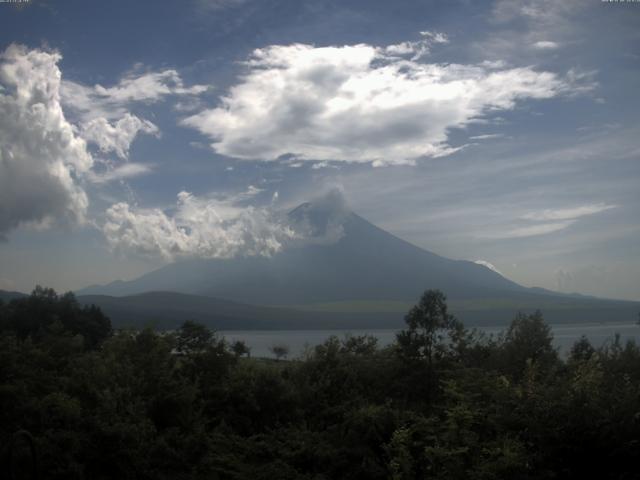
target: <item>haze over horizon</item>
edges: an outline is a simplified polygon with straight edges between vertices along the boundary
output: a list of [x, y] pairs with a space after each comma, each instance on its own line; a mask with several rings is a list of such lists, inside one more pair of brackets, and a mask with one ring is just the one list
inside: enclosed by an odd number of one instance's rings
[[348, 209], [397, 236], [438, 255], [481, 262], [521, 285], [619, 299], [640, 300], [640, 151], [638, 147], [640, 4], [592, 1], [388, 2], [322, 0], [314, 3], [279, 0], [191, 0], [184, 2], [89, 3], [72, 0], [62, 3], [38, 1], [0, 6], [0, 289], [30, 291], [37, 283], [64, 291], [139, 276], [177, 259], [270, 255], [315, 236], [302, 225], [292, 225], [283, 213], [308, 200], [321, 201], [338, 214]]

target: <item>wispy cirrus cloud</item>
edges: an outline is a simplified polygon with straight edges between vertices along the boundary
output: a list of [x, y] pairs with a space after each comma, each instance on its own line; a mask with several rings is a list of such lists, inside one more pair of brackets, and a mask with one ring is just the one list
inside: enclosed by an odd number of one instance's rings
[[595, 3], [576, 0], [568, 0], [560, 2], [552, 0], [496, 0], [492, 5], [488, 19], [492, 27], [485, 38], [479, 39], [474, 46], [476, 52], [489, 58], [503, 60], [515, 65], [535, 63], [543, 65], [551, 52], [571, 50], [571, 47], [584, 43], [584, 37], [590, 34], [585, 30], [587, 23], [579, 20], [588, 10], [597, 10], [600, 6]]
[[63, 81], [61, 91], [63, 104], [80, 114], [81, 118], [86, 119], [101, 117], [111, 120], [122, 117], [127, 111], [128, 106], [134, 103], [152, 104], [163, 100], [170, 96], [198, 95], [206, 91], [209, 87], [202, 85], [195, 85], [186, 87], [179, 73], [172, 68], [157, 72], [141, 72], [133, 71], [119, 80], [117, 84], [108, 87], [98, 84], [90, 86], [69, 80]]
[[472, 136], [469, 137], [470, 140], [486, 140], [500, 138], [504, 137], [504, 134], [498, 134], [500, 133], [496, 134], [484, 134], [480, 135]]
[[536, 224], [536, 225], [523, 226], [506, 230], [487, 233], [480, 236], [481, 238], [494, 239], [512, 239], [537, 236], [549, 234], [560, 231], [565, 229], [574, 223], [573, 219], [568, 221]]
[[598, 203], [599, 204], [586, 205], [570, 208], [550, 209], [546, 209], [539, 211], [530, 212], [521, 216], [521, 219], [539, 221], [550, 221], [576, 219], [589, 215], [591, 215], [615, 208], [618, 206], [602, 203]]
[[114, 181], [122, 180], [147, 174], [153, 171], [153, 165], [129, 162], [108, 169], [104, 172], [99, 174], [92, 172], [87, 176], [90, 182], [98, 184], [105, 184]]
[[603, 203], [566, 208], [547, 209], [529, 212], [521, 215], [513, 222], [522, 224], [516, 227], [508, 227], [481, 234], [480, 238], [501, 239], [509, 239], [530, 237], [549, 234], [561, 231], [566, 229], [584, 217], [592, 215], [618, 207], [614, 205]]

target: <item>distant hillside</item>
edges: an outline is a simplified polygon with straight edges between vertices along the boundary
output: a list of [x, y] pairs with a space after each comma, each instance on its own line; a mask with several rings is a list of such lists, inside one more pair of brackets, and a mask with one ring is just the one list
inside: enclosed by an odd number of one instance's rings
[[[435, 288], [445, 292], [453, 312], [469, 325], [506, 324], [518, 310], [528, 312], [540, 308], [550, 322], [631, 322], [637, 319], [640, 303], [608, 300], [574, 294], [569, 295], [538, 288], [526, 288], [481, 265], [468, 261], [447, 259], [413, 245], [379, 228], [352, 212], [336, 212], [323, 206], [306, 203], [289, 213], [291, 222], [307, 224], [316, 236], [308, 244], [288, 248], [271, 257], [243, 257], [230, 259], [184, 260], [171, 264], [131, 281], [118, 281], [107, 285], [87, 287], [77, 293], [98, 303], [115, 319], [140, 322], [154, 319], [161, 323], [177, 316], [203, 319], [219, 328], [286, 328], [288, 324], [301, 328], [326, 328], [330, 325], [352, 329], [354, 325], [381, 326], [401, 326], [404, 314], [426, 289]], [[340, 229], [337, 241], [329, 242], [323, 240], [329, 229]], [[173, 292], [161, 294], [164, 303], [154, 304], [156, 297], [139, 296], [145, 292]], [[177, 293], [196, 297], [179, 297]], [[121, 295], [128, 299], [116, 300]]]
[[[101, 295], [82, 295], [77, 298], [82, 304], [99, 306], [117, 328], [141, 328], [147, 326], [162, 329], [174, 329], [186, 320], [195, 320], [217, 330], [332, 329], [351, 329], [404, 328], [404, 316], [418, 298], [410, 301], [382, 301], [370, 300], [348, 301], [266, 307], [252, 305], [209, 297], [169, 292], [149, 292], [142, 294], [120, 297]], [[502, 298], [491, 298], [449, 301], [450, 310], [469, 327], [487, 325], [507, 325], [517, 311], [530, 312], [540, 308], [543, 312], [546, 320], [551, 323], [574, 323], [593, 322], [628, 323], [637, 321], [640, 303], [546, 295], [523, 294]], [[4, 302], [28, 296], [24, 293], [0, 291], [0, 297]]]
[[[169, 292], [150, 292], [143, 294], [121, 297], [86, 295], [78, 297], [81, 303], [98, 305], [111, 319], [116, 328], [128, 327], [139, 328], [146, 326], [163, 329], [174, 329], [185, 320], [195, 320], [217, 330], [326, 329], [351, 329], [404, 328], [404, 316], [415, 302], [358, 301], [300, 305], [293, 307], [260, 307], [207, 297]], [[529, 313], [541, 308], [548, 323], [576, 323], [597, 322], [628, 323], [636, 320], [640, 304], [632, 302], [604, 301], [595, 300], [585, 301], [572, 298], [537, 297], [528, 295], [521, 298], [485, 299], [450, 301], [450, 310], [469, 327], [487, 325], [507, 325], [518, 311]]]
[[8, 302], [13, 299], [19, 298], [27, 296], [27, 294], [19, 292], [14, 291], [10, 291], [0, 290], [0, 300], [5, 301], [3, 302]]
[[97, 295], [82, 295], [77, 298], [82, 304], [96, 304], [110, 317], [115, 328], [134, 327], [138, 328], [147, 326], [164, 329], [172, 329], [178, 327], [184, 320], [195, 320], [217, 330], [254, 329], [260, 330], [279, 329], [317, 329], [352, 328], [394, 328], [403, 324], [402, 315], [387, 312], [369, 313], [306, 311], [292, 309], [255, 306], [207, 297], [169, 292], [148, 292], [143, 294], [121, 297]]

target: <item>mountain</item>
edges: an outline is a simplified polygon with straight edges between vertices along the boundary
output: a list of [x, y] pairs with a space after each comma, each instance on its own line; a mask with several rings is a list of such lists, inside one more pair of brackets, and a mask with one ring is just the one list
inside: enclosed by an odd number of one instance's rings
[[27, 296], [26, 294], [20, 292], [0, 290], [0, 300], [7, 303], [12, 300], [15, 299], [21, 298]]
[[[341, 221], [342, 236], [334, 243], [318, 242], [289, 248], [271, 257], [245, 257], [229, 259], [186, 260], [171, 264], [129, 282], [118, 281], [105, 286], [95, 286], [80, 290], [77, 294], [129, 295], [151, 291], [170, 291], [221, 298], [246, 303], [265, 305], [290, 305], [355, 300], [414, 300], [427, 288], [440, 288], [451, 298], [482, 298], [504, 292], [525, 292], [526, 289], [481, 265], [468, 261], [450, 260], [410, 244], [373, 225], [350, 211]], [[331, 212], [319, 211], [311, 204], [303, 204], [289, 214], [293, 220], [309, 222], [315, 230], [315, 238], [321, 238], [331, 220]]]
[[[411, 244], [377, 227], [356, 214], [333, 205], [305, 203], [289, 213], [289, 222], [311, 233], [308, 240], [298, 246], [291, 246], [271, 257], [241, 257], [230, 259], [184, 260], [170, 264], [131, 281], [119, 281], [103, 286], [93, 286], [76, 292], [84, 299], [92, 298], [109, 313], [110, 308], [120, 316], [137, 301], [151, 306], [161, 296], [169, 313], [176, 294], [194, 295], [191, 307], [186, 297], [179, 297], [184, 309], [176, 313], [183, 317], [191, 312], [191, 317], [209, 312], [227, 312], [228, 304], [220, 311], [222, 303], [210, 304], [203, 298], [243, 305], [242, 315], [219, 314], [220, 324], [227, 325], [229, 319], [236, 318], [239, 325], [261, 325], [267, 329], [285, 325], [326, 326], [330, 324], [352, 328], [356, 325], [380, 326], [400, 324], [403, 315], [427, 288], [437, 288], [446, 293], [452, 311], [468, 324], [494, 324], [508, 322], [518, 310], [531, 311], [540, 308], [549, 321], [635, 321], [640, 303], [597, 299], [592, 297], [568, 295], [537, 288], [525, 288], [482, 265], [468, 261], [445, 258]], [[139, 296], [153, 291], [156, 297]]]

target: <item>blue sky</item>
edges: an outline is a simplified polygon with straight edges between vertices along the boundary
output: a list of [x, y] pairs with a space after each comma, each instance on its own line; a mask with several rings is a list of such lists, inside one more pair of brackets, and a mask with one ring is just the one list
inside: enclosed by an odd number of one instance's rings
[[640, 3], [587, 0], [550, 1], [438, 2], [195, 0], [180, 2], [67, 2], [0, 3], [0, 263], [0, 288], [28, 291], [38, 282], [62, 290], [134, 277], [180, 258], [272, 254], [294, 243], [299, 234], [281, 214], [299, 203], [338, 191], [353, 210], [390, 232], [443, 256], [485, 262], [521, 284], [609, 297], [640, 300], [640, 150], [639, 145]]

